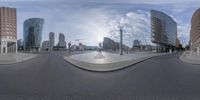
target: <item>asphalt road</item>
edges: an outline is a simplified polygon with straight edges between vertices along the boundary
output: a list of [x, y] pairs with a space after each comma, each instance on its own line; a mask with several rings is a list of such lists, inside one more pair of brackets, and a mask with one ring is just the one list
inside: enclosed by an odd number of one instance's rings
[[64, 60], [60, 53], [51, 53], [49, 54], [45, 54], [38, 57], [25, 62], [15, 64], [7, 65], [0, 65], [0, 100], [66, 100], [200, 100], [200, 65], [193, 65], [185, 63], [179, 60], [177, 54], [168, 55], [156, 57], [143, 62], [125, 69], [111, 72], [92, 72], [80, 69], [71, 65]]

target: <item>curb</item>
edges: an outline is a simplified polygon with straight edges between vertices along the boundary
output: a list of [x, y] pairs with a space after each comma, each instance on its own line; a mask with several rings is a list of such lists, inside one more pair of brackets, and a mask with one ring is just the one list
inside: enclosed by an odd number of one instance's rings
[[182, 62], [194, 65], [200, 65], [200, 62], [196, 62], [192, 60], [186, 58], [182, 55], [180, 55], [179, 58]]
[[[147, 57], [143, 57], [135, 60], [135, 61], [133, 60], [123, 61], [115, 63], [103, 64], [96, 64], [88, 63], [80, 61], [75, 60], [65, 56], [66, 57], [63, 57], [65, 61], [78, 68], [81, 69], [94, 72], [110, 72], [124, 69], [140, 63], [155, 57], [166, 55], [168, 54], [161, 54], [163, 55], [158, 55]], [[123, 65], [117, 66], [113, 66], [105, 68], [105, 66], [114, 65], [121, 63], [125, 63], [126, 62], [130, 63], [129, 64], [122, 66]], [[74, 64], [76, 63], [80, 63], [91, 66], [95, 66], [102, 67], [103, 65], [103, 68], [99, 68], [95, 67], [97, 68], [86, 67], [80, 64]]]
[[0, 65], [9, 65], [13, 64], [22, 63], [36, 58], [40, 56], [40, 55], [37, 54], [35, 57], [29, 58], [29, 59], [16, 62], [4, 63], [0, 63]]

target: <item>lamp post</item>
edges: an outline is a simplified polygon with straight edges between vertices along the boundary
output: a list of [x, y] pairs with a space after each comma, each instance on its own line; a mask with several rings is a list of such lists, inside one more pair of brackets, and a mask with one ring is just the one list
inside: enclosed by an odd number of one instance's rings
[[101, 53], [102, 44], [100, 42], [99, 45], [99, 52]]
[[69, 42], [68, 45], [68, 54], [70, 54], [71, 50], [71, 42]]
[[123, 55], [123, 31], [121, 27], [120, 28], [120, 55]]
[[191, 41], [190, 50], [190, 55], [192, 55], [193, 50], [192, 46], [192, 42]]

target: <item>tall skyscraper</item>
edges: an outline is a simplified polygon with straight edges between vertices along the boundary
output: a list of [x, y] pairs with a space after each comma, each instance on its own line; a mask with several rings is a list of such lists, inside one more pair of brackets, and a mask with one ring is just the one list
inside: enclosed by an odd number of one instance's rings
[[198, 53], [200, 53], [200, 7], [199, 9], [195, 11], [192, 17], [191, 23], [190, 38], [190, 46], [192, 50]]
[[66, 48], [66, 45], [65, 38], [64, 34], [60, 33], [59, 35], [59, 39], [58, 46], [61, 47]]
[[151, 10], [151, 36], [152, 42], [157, 44], [158, 48], [157, 47], [157, 51], [162, 52], [166, 52], [170, 50], [174, 50], [176, 46], [177, 34], [177, 23], [169, 16], [162, 12], [154, 10]]
[[16, 9], [14, 8], [4, 7], [0, 7], [0, 53], [15, 52], [17, 52], [17, 31], [16, 16]]
[[29, 50], [28, 51], [32, 50], [36, 51], [40, 51], [42, 38], [42, 33], [44, 21], [44, 19], [38, 18], [29, 18], [31, 19], [27, 19], [24, 23], [24, 46], [25, 50]]
[[50, 47], [51, 52], [53, 50], [54, 42], [55, 41], [54, 38], [54, 33], [52, 32], [50, 32], [49, 35]]

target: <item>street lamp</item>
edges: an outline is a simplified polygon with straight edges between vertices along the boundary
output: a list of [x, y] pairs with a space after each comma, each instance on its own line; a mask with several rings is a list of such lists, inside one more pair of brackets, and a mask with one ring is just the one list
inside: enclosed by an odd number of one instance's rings
[[120, 28], [120, 55], [123, 55], [123, 31], [121, 27]]
[[190, 50], [190, 56], [192, 54], [193, 50], [192, 46], [192, 42], [191, 41]]
[[70, 54], [71, 50], [71, 40], [68, 44], [68, 54]]
[[102, 44], [100, 42], [99, 45], [99, 52], [101, 53]]

